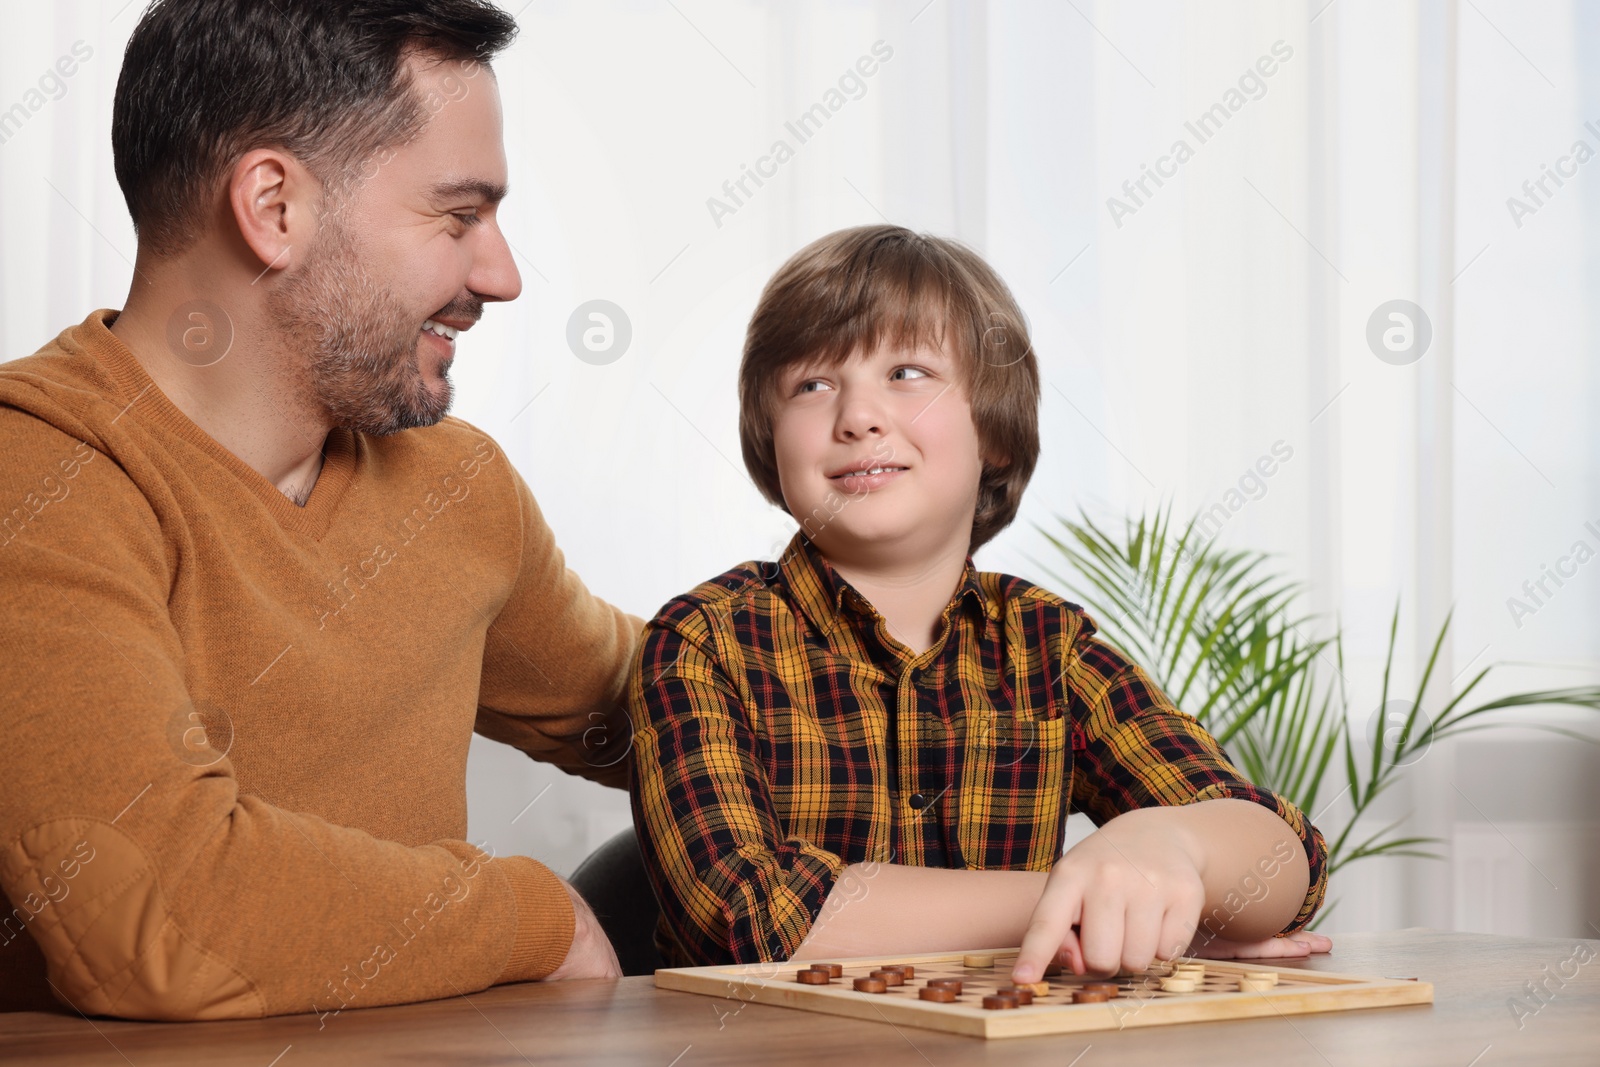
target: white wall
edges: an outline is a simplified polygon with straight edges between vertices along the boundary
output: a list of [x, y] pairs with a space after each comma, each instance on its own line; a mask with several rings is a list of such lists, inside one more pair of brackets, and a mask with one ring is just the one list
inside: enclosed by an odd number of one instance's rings
[[[882, 218], [962, 238], [986, 252], [1029, 314], [1044, 375], [1043, 456], [1017, 524], [977, 554], [981, 566], [1037, 577], [1050, 550], [1034, 527], [1083, 507], [1107, 521], [1171, 500], [1180, 513], [1212, 504], [1280, 439], [1295, 455], [1222, 529], [1224, 543], [1267, 549], [1308, 586], [1308, 607], [1343, 619], [1354, 726], [1374, 709], [1389, 614], [1398, 595], [1405, 606], [1402, 678], [1413, 681], [1418, 646], [1455, 607], [1447, 676], [1503, 660], [1498, 685], [1527, 689], [1596, 682], [1600, 624], [1600, 563], [1585, 566], [1519, 627], [1505, 601], [1599, 525], [1600, 387], [1589, 338], [1600, 164], [1586, 165], [1518, 227], [1505, 202], [1581, 137], [1600, 149], [1596, 17], [1577, 3], [1218, 3], [738, 2], [540, 2], [524, 9], [522, 40], [498, 62], [513, 190], [501, 213], [526, 283], [518, 303], [491, 309], [456, 361], [457, 413], [497, 435], [534, 488], [573, 566], [597, 592], [639, 614], [742, 559], [770, 558], [792, 527], [753, 490], [738, 461], [734, 378], [744, 326], [762, 282], [799, 245], [829, 230]], [[0, 146], [0, 350], [17, 357], [126, 293], [134, 242], [111, 172], [108, 115], [120, 51], [143, 3], [7, 4], [0, 110], [22, 99], [48, 65], [82, 39], [94, 57]], [[1338, 881], [1333, 930], [1418, 924], [1521, 931], [1560, 914], [1560, 933], [1577, 934], [1600, 894], [1592, 864], [1577, 863], [1552, 899], [1526, 889], [1542, 849], [1594, 855], [1593, 807], [1555, 778], [1497, 775], [1466, 742], [1436, 747], [1390, 804], [1394, 818], [1449, 841], [1450, 862], [1374, 861]], [[469, 785], [473, 837], [540, 856], [564, 872], [628, 818], [626, 800], [480, 740], [473, 749]], [[748, 202], [716, 224], [705, 204], [880, 40], [894, 55]], [[1106, 204], [1234, 85], [1280, 39], [1294, 54], [1152, 197], [1118, 225]], [[1395, 297], [1420, 302], [1436, 319], [1433, 349], [1410, 367], [1381, 363], [1364, 340], [1372, 309]], [[621, 304], [634, 326], [629, 352], [605, 367], [578, 361], [563, 341], [568, 314], [593, 297]], [[1521, 847], [1528, 865], [1493, 900], [1474, 889]], [[1583, 770], [1589, 751], [1567, 741], [1539, 749], [1540, 766]], [[1534, 816], [1517, 807], [1528, 791], [1549, 795]], [[1591, 719], [1543, 715], [1592, 730]]]

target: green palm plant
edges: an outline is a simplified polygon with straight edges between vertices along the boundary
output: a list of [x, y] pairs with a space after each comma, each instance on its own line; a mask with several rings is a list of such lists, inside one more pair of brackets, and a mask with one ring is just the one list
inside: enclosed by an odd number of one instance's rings
[[1352, 862], [1376, 856], [1438, 856], [1427, 848], [1439, 839], [1398, 834], [1401, 819], [1368, 833], [1362, 822], [1374, 802], [1437, 741], [1496, 726], [1486, 716], [1501, 709], [1561, 704], [1600, 710], [1600, 687], [1578, 687], [1513, 694], [1469, 705], [1468, 697], [1494, 668], [1486, 665], [1435, 712], [1424, 711], [1424, 700], [1451, 623], [1448, 616], [1440, 627], [1419, 680], [1406, 698], [1390, 701], [1399, 619], [1398, 602], [1391, 623], [1380, 697], [1380, 725], [1368, 745], [1351, 731], [1340, 628], [1327, 638], [1309, 638], [1301, 627], [1312, 620], [1295, 608], [1301, 586], [1275, 571], [1266, 552], [1217, 547], [1200, 534], [1198, 515], [1176, 530], [1169, 505], [1150, 518], [1126, 519], [1120, 536], [1102, 529], [1080, 508], [1077, 521], [1057, 516], [1059, 531], [1036, 525], [1077, 576], [1058, 574], [1050, 564], [1032, 561], [1093, 616], [1103, 636], [1149, 673], [1176, 705], [1191, 713], [1224, 745], [1253, 783], [1277, 791], [1313, 818], [1330, 788], [1349, 798], [1351, 814], [1336, 833], [1327, 833], [1330, 876]]

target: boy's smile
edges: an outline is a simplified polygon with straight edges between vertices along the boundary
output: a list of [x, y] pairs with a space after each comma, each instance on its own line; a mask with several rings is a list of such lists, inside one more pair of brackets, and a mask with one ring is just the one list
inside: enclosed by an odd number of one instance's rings
[[925, 560], [953, 553], [967, 555], [982, 465], [980, 444], [956, 364], [944, 350], [925, 343], [912, 349], [884, 343], [867, 355], [858, 351], [834, 367], [814, 362], [797, 365], [786, 372], [774, 432], [774, 449], [784, 500], [808, 537], [835, 560], [878, 565]]
[[906, 466], [883, 462], [881, 457], [869, 455], [859, 460], [852, 461], [828, 476], [830, 480], [836, 483], [843, 491], [852, 495], [868, 492], [884, 487], [901, 474], [908, 470]]

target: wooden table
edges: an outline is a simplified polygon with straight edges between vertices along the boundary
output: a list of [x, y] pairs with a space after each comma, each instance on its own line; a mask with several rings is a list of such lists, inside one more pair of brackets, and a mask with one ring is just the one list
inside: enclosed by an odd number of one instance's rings
[[[491, 1065], [627, 1063], [656, 1067], [702, 1067], [713, 1064], [842, 1064], [851, 1067], [938, 1067], [982, 1063], [1099, 1067], [1128, 1063], [1362, 1067], [1384, 1064], [1486, 1067], [1502, 1064], [1600, 1064], [1600, 942], [1517, 938], [1421, 930], [1337, 936], [1333, 953], [1310, 961], [1310, 968], [1370, 975], [1419, 976], [1435, 985], [1434, 1005], [1112, 1031], [1062, 1038], [974, 1039], [654, 989], [651, 978], [501, 986], [466, 997], [410, 1005], [347, 1011], [320, 1026], [314, 1014], [253, 1021], [167, 1024], [125, 1022], [38, 1013], [0, 1014], [0, 1064], [130, 1065], [196, 1064], [265, 1067], [362, 1063]], [[1529, 998], [1525, 982], [1544, 983], [1544, 1004]], [[1520, 1021], [1508, 1005], [1514, 997], [1528, 1006]], [[1575, 950], [1592, 961], [1578, 964], [1573, 976]]]

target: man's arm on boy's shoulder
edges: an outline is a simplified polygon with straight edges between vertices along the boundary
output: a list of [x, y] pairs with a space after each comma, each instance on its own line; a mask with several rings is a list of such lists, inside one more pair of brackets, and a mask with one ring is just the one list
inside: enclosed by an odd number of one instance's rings
[[807, 934], [843, 863], [837, 855], [787, 835], [773, 804], [760, 750], [745, 714], [738, 687], [720, 661], [704, 616], [691, 602], [675, 601], [647, 629], [630, 683], [627, 702], [634, 729], [632, 806], [648, 871], [668, 921], [679, 940], [700, 964], [788, 959]]
[[150, 1019], [252, 1017], [431, 999], [551, 974], [573, 950], [575, 908], [557, 876], [529, 857], [489, 858], [467, 842], [443, 840], [411, 848], [243, 793], [228, 759], [197, 767], [178, 739], [192, 702], [184, 681], [185, 652], [166, 609], [173, 578], [158, 517], [115, 461], [34, 417], [0, 405], [0, 501], [24, 501], [37, 491], [40, 475], [77, 456], [70, 487], [19, 536], [0, 538], [0, 691], [6, 699], [6, 743], [0, 746], [0, 885], [11, 904], [0, 938], [32, 937], [46, 959], [57, 995], [83, 1013]]
[[619, 788], [627, 786], [630, 731], [624, 702], [627, 676], [646, 622], [593, 595], [569, 567], [525, 480], [507, 463], [521, 510], [522, 553], [516, 586], [487, 633], [476, 731], [577, 775]]

